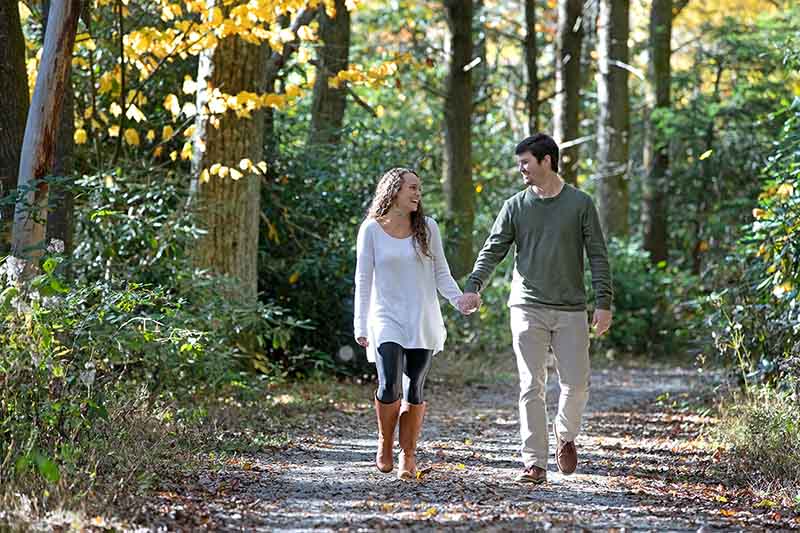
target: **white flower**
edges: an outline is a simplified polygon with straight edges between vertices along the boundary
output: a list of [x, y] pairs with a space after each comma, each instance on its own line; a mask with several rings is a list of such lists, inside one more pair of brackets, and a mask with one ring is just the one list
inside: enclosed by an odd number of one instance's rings
[[65, 248], [63, 240], [57, 239], [52, 239], [46, 250], [50, 253], [63, 253]]
[[14, 255], [9, 255], [6, 259], [5, 263], [0, 268], [0, 274], [5, 274], [9, 285], [16, 284], [25, 268], [26, 261], [13, 256]]
[[79, 373], [79, 377], [85, 386], [90, 387], [93, 383], [95, 379], [96, 373], [95, 367], [93, 362], [89, 361], [85, 365], [86, 370]]

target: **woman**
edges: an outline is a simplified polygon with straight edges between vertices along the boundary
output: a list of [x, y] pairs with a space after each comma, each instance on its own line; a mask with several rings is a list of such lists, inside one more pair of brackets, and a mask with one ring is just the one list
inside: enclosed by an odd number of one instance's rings
[[416, 474], [416, 444], [426, 407], [423, 397], [423, 386], [435, 353], [442, 350], [446, 335], [436, 289], [457, 308], [462, 293], [452, 276], [443, 251], [442, 241], [437, 224], [432, 218], [424, 216], [421, 198], [422, 191], [419, 177], [414, 171], [404, 168], [393, 168], [384, 174], [378, 184], [369, 212], [358, 233], [354, 327], [356, 341], [367, 350], [368, 360], [377, 364], [378, 386], [374, 400], [379, 432], [376, 466], [385, 474], [393, 470], [393, 436], [399, 418], [399, 439], [401, 451], [398, 478], [413, 479]]

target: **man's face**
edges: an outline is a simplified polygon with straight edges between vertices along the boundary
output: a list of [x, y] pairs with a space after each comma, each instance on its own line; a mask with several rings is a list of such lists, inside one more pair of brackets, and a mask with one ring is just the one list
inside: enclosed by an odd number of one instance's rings
[[395, 198], [394, 205], [405, 212], [416, 212], [421, 201], [422, 189], [419, 178], [414, 174], [406, 172], [403, 176], [403, 185]]
[[549, 165], [549, 156], [545, 156], [540, 163], [530, 152], [524, 152], [516, 156], [518, 168], [526, 185], [534, 185], [541, 183], [546, 174], [547, 169]]

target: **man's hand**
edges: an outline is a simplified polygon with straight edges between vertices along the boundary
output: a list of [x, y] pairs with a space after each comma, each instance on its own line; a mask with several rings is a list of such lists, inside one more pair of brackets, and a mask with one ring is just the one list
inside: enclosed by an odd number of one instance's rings
[[459, 299], [457, 303], [458, 308], [461, 313], [465, 315], [468, 315], [474, 312], [480, 307], [481, 303], [481, 299], [479, 294], [470, 292], [468, 293], [464, 293]]
[[612, 320], [612, 312], [609, 310], [599, 309], [595, 309], [592, 322], [592, 326], [595, 330], [596, 335], [601, 336], [609, 330]]
[[357, 343], [361, 346], [365, 348], [368, 347], [369, 343], [366, 337], [358, 337], [357, 339]]

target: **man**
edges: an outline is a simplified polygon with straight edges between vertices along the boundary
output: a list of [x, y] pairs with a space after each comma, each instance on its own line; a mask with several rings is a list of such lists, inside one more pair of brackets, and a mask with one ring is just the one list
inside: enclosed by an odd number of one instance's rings
[[565, 474], [572, 474], [578, 465], [575, 442], [588, 396], [590, 372], [589, 357], [589, 335], [583, 274], [585, 249], [589, 259], [596, 302], [592, 325], [600, 336], [610, 328], [612, 298], [611, 277], [605, 242], [596, 209], [590, 196], [565, 182], [558, 174], [559, 148], [551, 137], [541, 133], [525, 139], [517, 145], [515, 152], [519, 170], [527, 189], [506, 200], [477, 259], [458, 304], [461, 309], [473, 309], [481, 304], [479, 293], [512, 245], [516, 245], [514, 272], [509, 300], [511, 330], [520, 380], [519, 409], [524, 469], [516, 479], [521, 482], [544, 483], [547, 476], [548, 444], [546, 403], [547, 356], [550, 346], [555, 356], [561, 390], [558, 411], [553, 427], [556, 444], [556, 460], [559, 470]]

